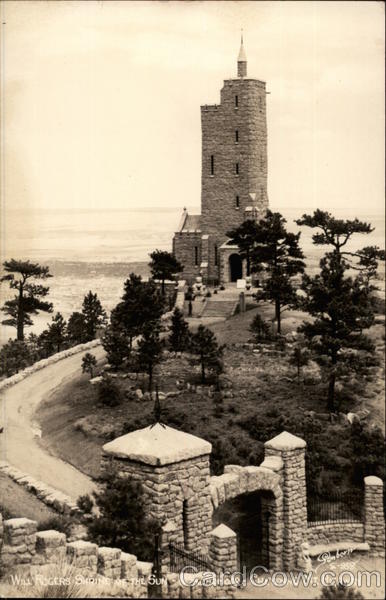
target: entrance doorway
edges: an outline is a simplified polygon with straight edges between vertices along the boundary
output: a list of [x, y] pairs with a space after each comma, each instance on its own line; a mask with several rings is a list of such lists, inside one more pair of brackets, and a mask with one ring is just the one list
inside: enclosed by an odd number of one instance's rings
[[269, 550], [268, 546], [269, 534], [269, 515], [264, 502], [265, 493], [259, 491], [247, 494], [243, 494], [222, 504], [213, 514], [213, 526], [223, 523], [232, 529], [237, 534], [239, 567], [241, 571], [245, 567], [247, 573], [257, 566], [264, 566], [269, 569]]
[[239, 255], [237, 254], [233, 254], [229, 257], [230, 277], [230, 281], [232, 282], [236, 282], [237, 280], [242, 278], [242, 261]]

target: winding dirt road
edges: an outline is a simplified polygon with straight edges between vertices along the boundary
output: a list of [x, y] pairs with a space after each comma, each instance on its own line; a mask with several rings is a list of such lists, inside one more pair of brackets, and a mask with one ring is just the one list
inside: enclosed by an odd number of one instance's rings
[[[61, 385], [65, 385], [72, 377], [78, 376], [81, 368], [81, 361], [86, 350], [46, 367], [27, 377], [20, 382], [0, 393], [0, 421], [4, 426], [4, 431], [0, 436], [0, 459], [69, 496], [75, 501], [79, 495], [92, 492], [95, 488], [95, 483], [87, 476], [79, 471], [75, 467], [52, 455], [39, 445], [40, 429], [34, 421], [34, 414], [40, 402], [46, 398]], [[91, 349], [98, 361], [105, 357], [103, 347], [99, 346]]]

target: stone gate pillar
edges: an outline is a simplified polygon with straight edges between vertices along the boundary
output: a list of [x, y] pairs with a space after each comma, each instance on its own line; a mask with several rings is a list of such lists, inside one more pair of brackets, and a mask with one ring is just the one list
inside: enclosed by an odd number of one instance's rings
[[287, 432], [283, 432], [265, 443], [265, 458], [272, 456], [279, 456], [283, 462], [282, 479], [283, 501], [283, 567], [288, 570], [296, 567], [297, 556], [300, 545], [307, 539], [307, 509], [305, 467], [305, 455], [306, 441]]
[[365, 490], [364, 522], [365, 540], [370, 545], [370, 551], [373, 555], [384, 556], [385, 550], [385, 524], [383, 506], [383, 483], [381, 479], [375, 476], [368, 476], [364, 478]]
[[212, 444], [197, 437], [158, 423], [152, 426], [126, 434], [104, 445], [102, 459], [102, 470], [110, 470], [114, 467], [120, 476], [130, 478], [141, 483], [144, 491], [144, 500], [147, 513], [158, 520], [161, 526], [168, 523], [168, 528], [173, 531], [173, 539], [184, 545], [187, 550], [200, 550], [203, 554], [207, 552], [209, 540], [208, 535], [212, 528], [212, 507], [209, 486], [209, 457]]

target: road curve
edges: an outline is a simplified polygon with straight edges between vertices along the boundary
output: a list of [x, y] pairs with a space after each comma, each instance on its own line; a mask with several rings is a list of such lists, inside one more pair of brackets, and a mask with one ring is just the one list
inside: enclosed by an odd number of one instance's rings
[[[0, 437], [0, 460], [6, 461], [11, 465], [67, 495], [75, 501], [82, 494], [91, 493], [96, 487], [94, 481], [71, 465], [52, 455], [39, 445], [39, 431], [34, 422], [34, 414], [40, 402], [46, 398], [59, 387], [65, 384], [80, 373], [82, 356], [88, 351], [85, 350], [54, 363], [30, 375], [18, 383], [0, 392], [0, 422], [4, 425], [4, 430]], [[99, 360], [105, 357], [105, 352], [100, 345], [89, 350]]]

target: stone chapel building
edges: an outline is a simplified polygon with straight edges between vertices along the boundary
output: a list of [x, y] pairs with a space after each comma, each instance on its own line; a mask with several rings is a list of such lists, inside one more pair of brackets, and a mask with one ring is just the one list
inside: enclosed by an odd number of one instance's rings
[[201, 105], [202, 144], [201, 215], [191, 215], [184, 209], [178, 229], [173, 238], [173, 254], [184, 266], [183, 277], [190, 282], [200, 275], [206, 283], [213, 284], [233, 282], [245, 276], [245, 268], [238, 253], [238, 249], [227, 236], [226, 232], [238, 226], [247, 219], [256, 219], [263, 215], [268, 206], [267, 183], [267, 135], [266, 112], [266, 82], [247, 77], [247, 61], [242, 38], [237, 64], [237, 77], [225, 80], [221, 93], [220, 105]]

